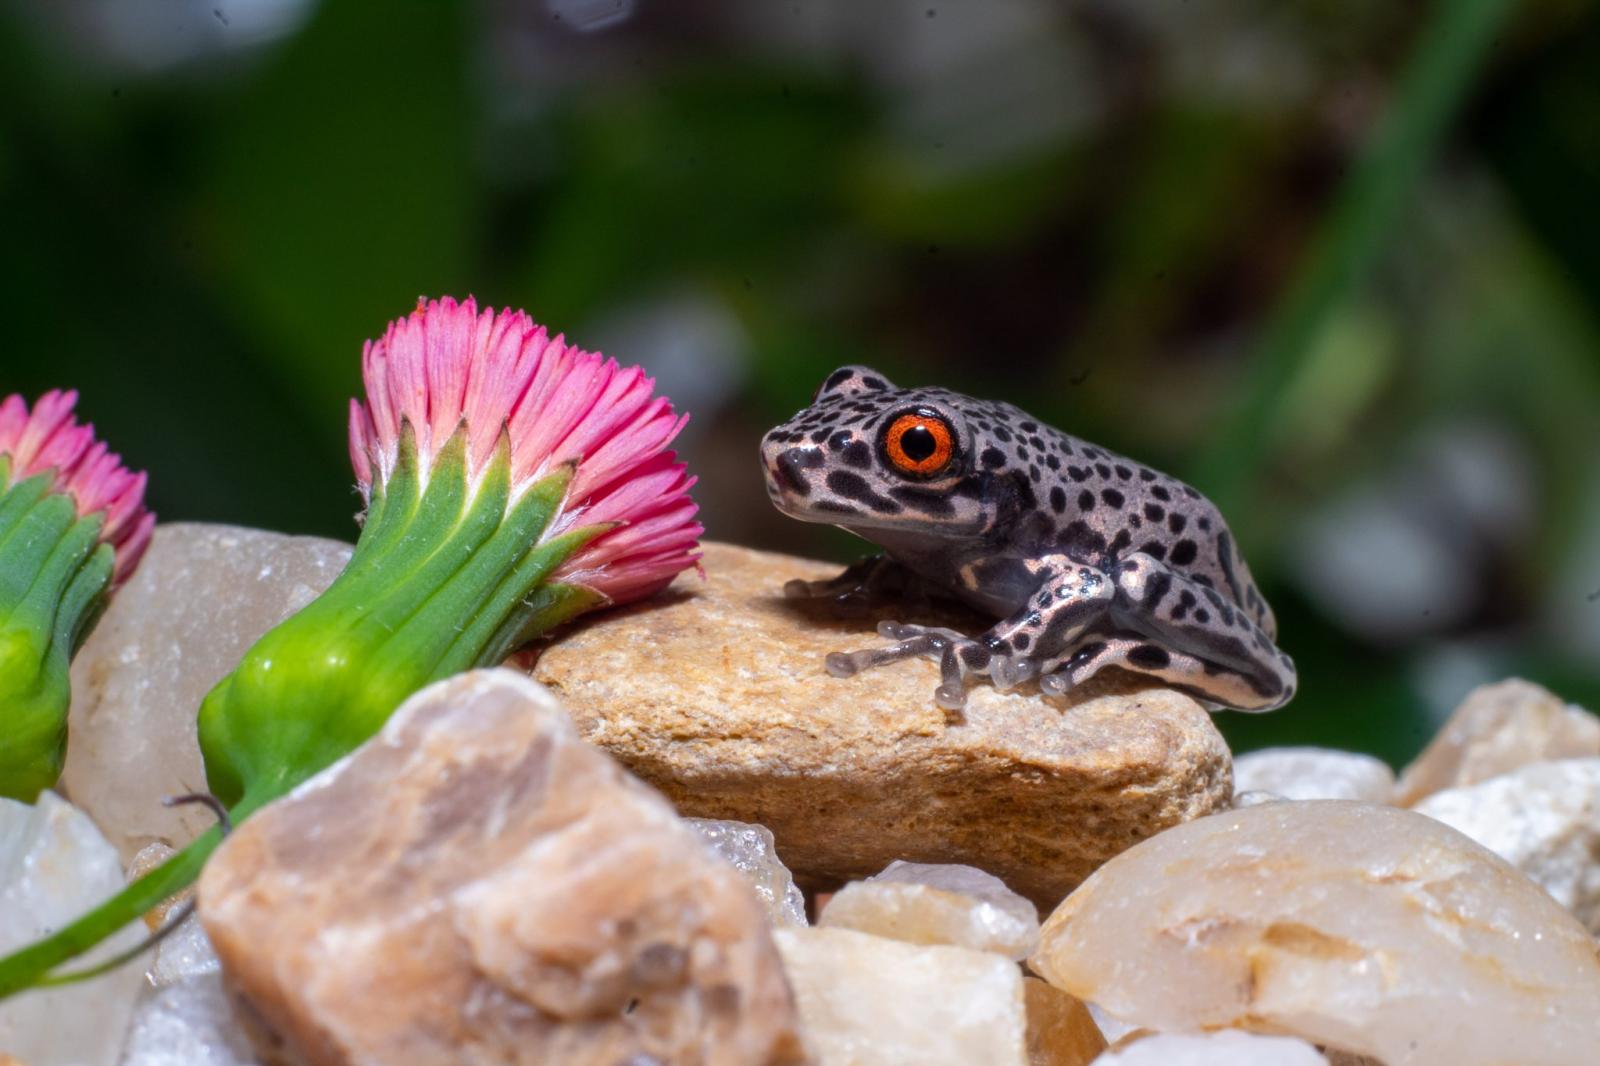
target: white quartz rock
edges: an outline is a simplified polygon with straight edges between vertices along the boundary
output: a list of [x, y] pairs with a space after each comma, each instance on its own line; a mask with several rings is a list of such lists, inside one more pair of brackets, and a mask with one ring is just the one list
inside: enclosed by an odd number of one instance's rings
[[[34, 806], [0, 798], [0, 954], [9, 953], [59, 928], [124, 887], [123, 869], [115, 850], [84, 813], [47, 791]], [[30, 1066], [108, 1066], [114, 1062], [143, 980], [138, 966], [123, 967], [83, 983], [24, 993], [0, 1003], [0, 1053], [10, 1054]], [[125, 950], [142, 937], [143, 924], [134, 922], [75, 965], [83, 966]]]
[[1030, 967], [1057, 987], [1142, 1027], [1164, 1032], [1237, 1027], [1292, 1036], [1377, 1057], [1389, 1066], [1503, 1066], [1507, 1063], [1593, 1066], [1600, 1041], [1600, 955], [1586, 930], [1542, 890], [1490, 852], [1437, 821], [1408, 810], [1344, 801], [1268, 803], [1188, 822], [1135, 846], [1103, 865], [1047, 919]]
[[1010, 890], [1002, 880], [974, 867], [955, 864], [927, 864], [896, 861], [872, 878], [848, 884], [833, 895], [819, 919], [820, 925], [847, 928], [917, 944], [944, 944], [997, 953], [1018, 961], [1028, 955], [1037, 942], [1039, 923], [1035, 905]]
[[[166, 933], [145, 957], [150, 961], [146, 976], [151, 987], [160, 989], [190, 977], [215, 973], [221, 966], [197, 916], [192, 912], [193, 890], [188, 889], [165, 901], [146, 915], [146, 921], [153, 928], [163, 928], [179, 918], [185, 905], [192, 909], [170, 933]], [[129, 865], [127, 877], [130, 882], [158, 867], [175, 853], [175, 849], [157, 841], [141, 849]]]
[[120, 1066], [256, 1066], [258, 1059], [236, 1018], [219, 973], [190, 976], [156, 989], [139, 1007], [129, 1031]]
[[1326, 1066], [1328, 1060], [1310, 1044], [1293, 1037], [1267, 1036], [1236, 1030], [1222, 1030], [1203, 1034], [1157, 1034], [1140, 1039], [1119, 1050], [1107, 1051], [1094, 1060], [1093, 1066]]
[[1474, 689], [1416, 760], [1402, 771], [1393, 803], [1411, 807], [1424, 796], [1443, 789], [1474, 784], [1534, 762], [1600, 756], [1600, 719], [1579, 707], [1567, 704], [1542, 687], [1516, 678]]
[[1231, 805], [1233, 809], [1237, 809], [1269, 803], [1288, 802], [1288, 798], [1269, 791], [1252, 790], [1235, 792]]
[[1310, 747], [1282, 747], [1266, 749], [1236, 756], [1234, 760], [1234, 785], [1236, 794], [1263, 791], [1291, 800], [1345, 799], [1379, 803], [1390, 803], [1394, 786], [1394, 774], [1386, 763], [1369, 755]]
[[959, 864], [937, 864], [895, 861], [879, 873], [867, 879], [867, 883], [922, 885], [942, 891], [964, 895], [989, 904], [1020, 920], [1037, 922], [1037, 909], [1033, 903], [1014, 892], [999, 878], [977, 867]]
[[1450, 825], [1501, 856], [1536, 882], [1578, 917], [1594, 933], [1600, 936], [1600, 758], [1539, 762], [1471, 786], [1444, 790], [1426, 797], [1413, 809]]
[[126, 861], [153, 840], [183, 846], [213, 823], [204, 807], [164, 808], [162, 797], [204, 790], [206, 782], [196, 736], [196, 716], [201, 700], [265, 631], [309, 602], [335, 578], [349, 558], [350, 546], [336, 542], [218, 525], [176, 524], [158, 526], [142, 564], [116, 596], [73, 662], [69, 749], [62, 780], [63, 790], [96, 821]]
[[774, 925], [807, 926], [805, 901], [789, 870], [776, 855], [774, 835], [763, 825], [729, 820], [685, 818], [684, 822], [698, 831], [718, 853], [742, 873], [765, 904]]
[[191, 913], [158, 946], [148, 976], [153, 986], [159, 988], [185, 981], [191, 978], [213, 974], [219, 971], [220, 963], [197, 915]]
[[1140, 1029], [1139, 1025], [1125, 1021], [1112, 1015], [1096, 1004], [1091, 1003], [1087, 1005], [1093, 1020], [1108, 1042], [1115, 1044], [1128, 1034]]
[[999, 956], [958, 947], [913, 945], [852, 930], [820, 928], [778, 929], [774, 935], [799, 1009], [808, 1048], [819, 1066], [1028, 1066], [1027, 1021], [1022, 973], [1015, 964]]

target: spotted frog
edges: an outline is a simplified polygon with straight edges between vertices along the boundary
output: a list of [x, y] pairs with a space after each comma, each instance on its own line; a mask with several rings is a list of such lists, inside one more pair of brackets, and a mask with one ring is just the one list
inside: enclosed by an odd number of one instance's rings
[[941, 663], [937, 703], [950, 711], [964, 707], [968, 677], [987, 676], [1001, 691], [1036, 678], [1043, 692], [1058, 696], [1109, 666], [1146, 674], [1215, 706], [1262, 712], [1281, 706], [1292, 697], [1297, 676], [1291, 659], [1275, 646], [1276, 624], [1218, 510], [1195, 489], [1165, 474], [1049, 427], [1016, 407], [937, 388], [899, 388], [871, 368], [851, 365], [828, 375], [808, 408], [766, 434], [760, 447], [769, 495], [780, 511], [803, 521], [833, 523], [883, 548], [829, 581], [788, 583], [786, 596], [861, 603], [888, 594], [941, 594], [1001, 620], [975, 639], [949, 629], [884, 622], [878, 630], [892, 645], [827, 656], [826, 669], [836, 677], [926, 654]]

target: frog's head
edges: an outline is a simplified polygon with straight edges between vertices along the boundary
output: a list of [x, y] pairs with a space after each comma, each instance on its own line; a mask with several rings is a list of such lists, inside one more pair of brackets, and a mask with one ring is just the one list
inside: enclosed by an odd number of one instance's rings
[[996, 518], [995, 494], [987, 491], [992, 475], [976, 463], [986, 426], [989, 406], [940, 388], [900, 389], [871, 368], [850, 365], [827, 376], [809, 407], [767, 433], [760, 448], [769, 496], [780, 511], [799, 520], [837, 524], [881, 543], [886, 530], [953, 538], [980, 536], [993, 528]]

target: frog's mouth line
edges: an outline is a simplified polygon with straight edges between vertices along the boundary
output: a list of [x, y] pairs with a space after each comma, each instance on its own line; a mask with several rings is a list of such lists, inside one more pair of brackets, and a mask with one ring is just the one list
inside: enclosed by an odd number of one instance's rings
[[783, 468], [775, 463], [765, 463], [763, 468], [768, 496], [774, 507], [787, 517], [803, 522], [819, 524], [837, 524], [844, 519], [860, 517], [856, 509], [835, 501], [812, 499], [811, 486], [803, 480], [803, 475], [792, 473], [792, 477], [801, 479], [797, 485], [782, 472]]
[[807, 494], [794, 492], [776, 479], [769, 469], [766, 473], [766, 487], [769, 498], [775, 508], [789, 518], [806, 522], [829, 521], [829, 517], [813, 514], [804, 502]]

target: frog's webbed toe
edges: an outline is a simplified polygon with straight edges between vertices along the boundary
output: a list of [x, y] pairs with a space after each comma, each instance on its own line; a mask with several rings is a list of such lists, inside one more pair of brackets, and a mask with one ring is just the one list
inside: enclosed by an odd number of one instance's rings
[[1006, 691], [1034, 678], [1038, 673], [1038, 665], [1036, 661], [1024, 655], [991, 655], [988, 674], [997, 690]]
[[1057, 697], [1065, 695], [1076, 683], [1070, 670], [1064, 669], [1059, 669], [1054, 672], [1042, 675], [1039, 680], [1040, 691], [1047, 696]]

